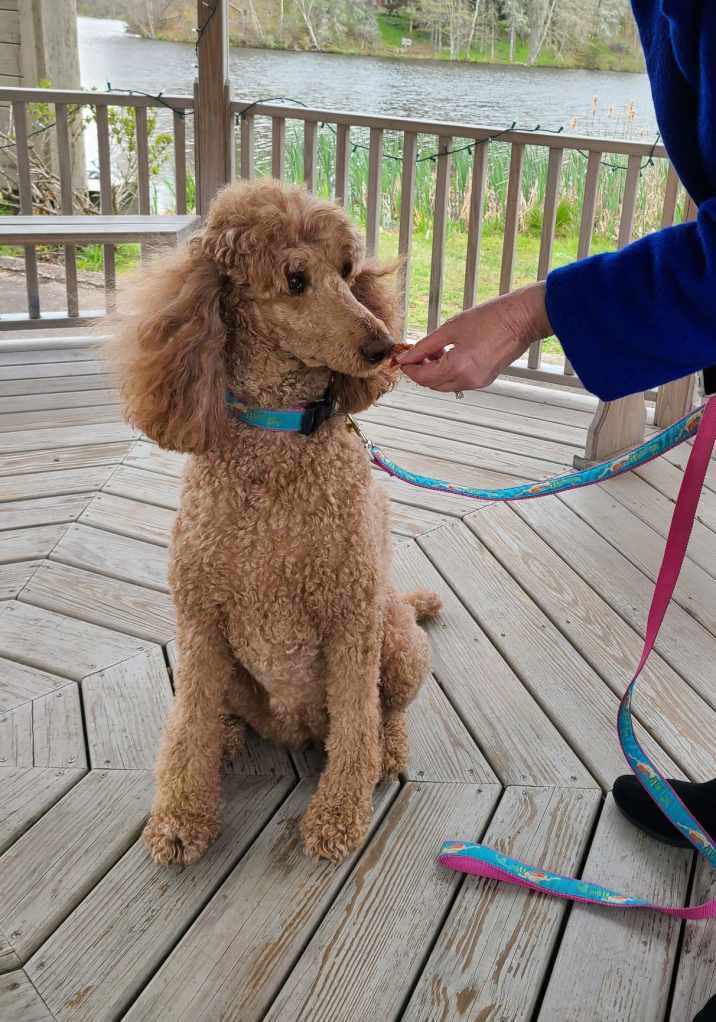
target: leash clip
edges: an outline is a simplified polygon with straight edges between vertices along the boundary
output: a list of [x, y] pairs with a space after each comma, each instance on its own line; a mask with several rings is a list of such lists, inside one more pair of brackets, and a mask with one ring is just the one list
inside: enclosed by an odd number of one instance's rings
[[351, 415], [346, 415], [347, 423], [347, 428], [356, 434], [367, 451], [371, 451], [373, 447], [372, 443], [364, 434], [355, 420]]

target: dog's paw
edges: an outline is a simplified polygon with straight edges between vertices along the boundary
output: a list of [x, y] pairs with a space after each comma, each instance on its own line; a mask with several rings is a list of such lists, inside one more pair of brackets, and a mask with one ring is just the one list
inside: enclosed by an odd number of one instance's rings
[[300, 827], [306, 853], [311, 857], [318, 859], [323, 858], [337, 863], [341, 862], [361, 844], [367, 833], [371, 817], [372, 806], [369, 802], [362, 805], [347, 796], [337, 801], [328, 800], [318, 793], [311, 802], [301, 821]]
[[180, 814], [163, 810], [152, 812], [143, 832], [143, 840], [154, 862], [165, 865], [187, 865], [196, 862], [205, 852], [218, 833], [218, 822], [215, 816], [186, 813]]

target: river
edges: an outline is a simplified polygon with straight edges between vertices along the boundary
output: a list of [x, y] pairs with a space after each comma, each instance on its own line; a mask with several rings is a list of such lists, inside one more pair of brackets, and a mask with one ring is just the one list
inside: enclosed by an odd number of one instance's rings
[[[501, 128], [516, 122], [521, 127], [559, 128], [572, 133], [652, 140], [657, 130], [647, 75], [610, 72], [477, 64], [236, 48], [230, 52], [230, 74], [234, 99], [252, 100], [282, 96], [299, 100], [307, 105], [339, 110], [409, 116]], [[128, 35], [120, 21], [78, 18], [82, 87], [104, 89], [109, 81], [113, 88], [191, 95], [195, 73], [195, 53], [192, 45], [141, 39]]]

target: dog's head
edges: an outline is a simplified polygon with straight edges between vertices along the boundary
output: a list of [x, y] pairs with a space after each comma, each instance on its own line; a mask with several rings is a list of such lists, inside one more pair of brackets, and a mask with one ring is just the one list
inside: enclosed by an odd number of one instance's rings
[[303, 189], [266, 181], [227, 186], [215, 199], [203, 230], [181, 249], [157, 261], [130, 292], [130, 311], [120, 316], [107, 350], [119, 371], [121, 392], [128, 418], [163, 447], [200, 454], [220, 444], [226, 431], [225, 393], [227, 386], [255, 398], [264, 389], [308, 377], [329, 384], [342, 411], [364, 409], [393, 384], [396, 371], [389, 365], [397, 330], [397, 301], [392, 289], [393, 269], [365, 263], [361, 240], [343, 209], [312, 197]]

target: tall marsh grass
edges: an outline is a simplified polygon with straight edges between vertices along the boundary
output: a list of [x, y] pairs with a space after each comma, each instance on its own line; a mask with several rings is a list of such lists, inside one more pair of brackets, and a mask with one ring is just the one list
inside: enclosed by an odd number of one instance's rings
[[[626, 157], [606, 154], [599, 178], [595, 220], [595, 235], [609, 242], [617, 242], [626, 175]], [[586, 177], [587, 155], [574, 150], [565, 150], [560, 181], [557, 217], [557, 235], [565, 237], [578, 233]], [[549, 151], [545, 146], [527, 146], [525, 151], [520, 209], [520, 232], [541, 232]], [[503, 230], [511, 152], [510, 144], [490, 141], [484, 208], [484, 229]], [[637, 237], [659, 228], [668, 167], [666, 160], [657, 159], [649, 166], [645, 157], [639, 183], [634, 232]], [[469, 139], [454, 139], [449, 200], [449, 232], [467, 232], [473, 157]], [[387, 230], [395, 229], [399, 223], [402, 167], [402, 143], [400, 133], [385, 132], [381, 187], [381, 226]], [[367, 209], [369, 158], [366, 132], [354, 128], [351, 137], [353, 145], [349, 166], [350, 197], [349, 210], [356, 223], [365, 224]], [[414, 231], [429, 234], [432, 228], [437, 161], [421, 158], [417, 164], [414, 215]], [[336, 138], [331, 128], [322, 127], [318, 134], [317, 157], [317, 193], [325, 198], [334, 194]], [[303, 181], [303, 134], [299, 122], [287, 122], [286, 179], [297, 183]], [[436, 151], [436, 139], [431, 136], [419, 136], [418, 155], [424, 157]], [[257, 153], [257, 174], [270, 173], [270, 153], [267, 147]], [[681, 219], [684, 212], [680, 205], [676, 218]]]

